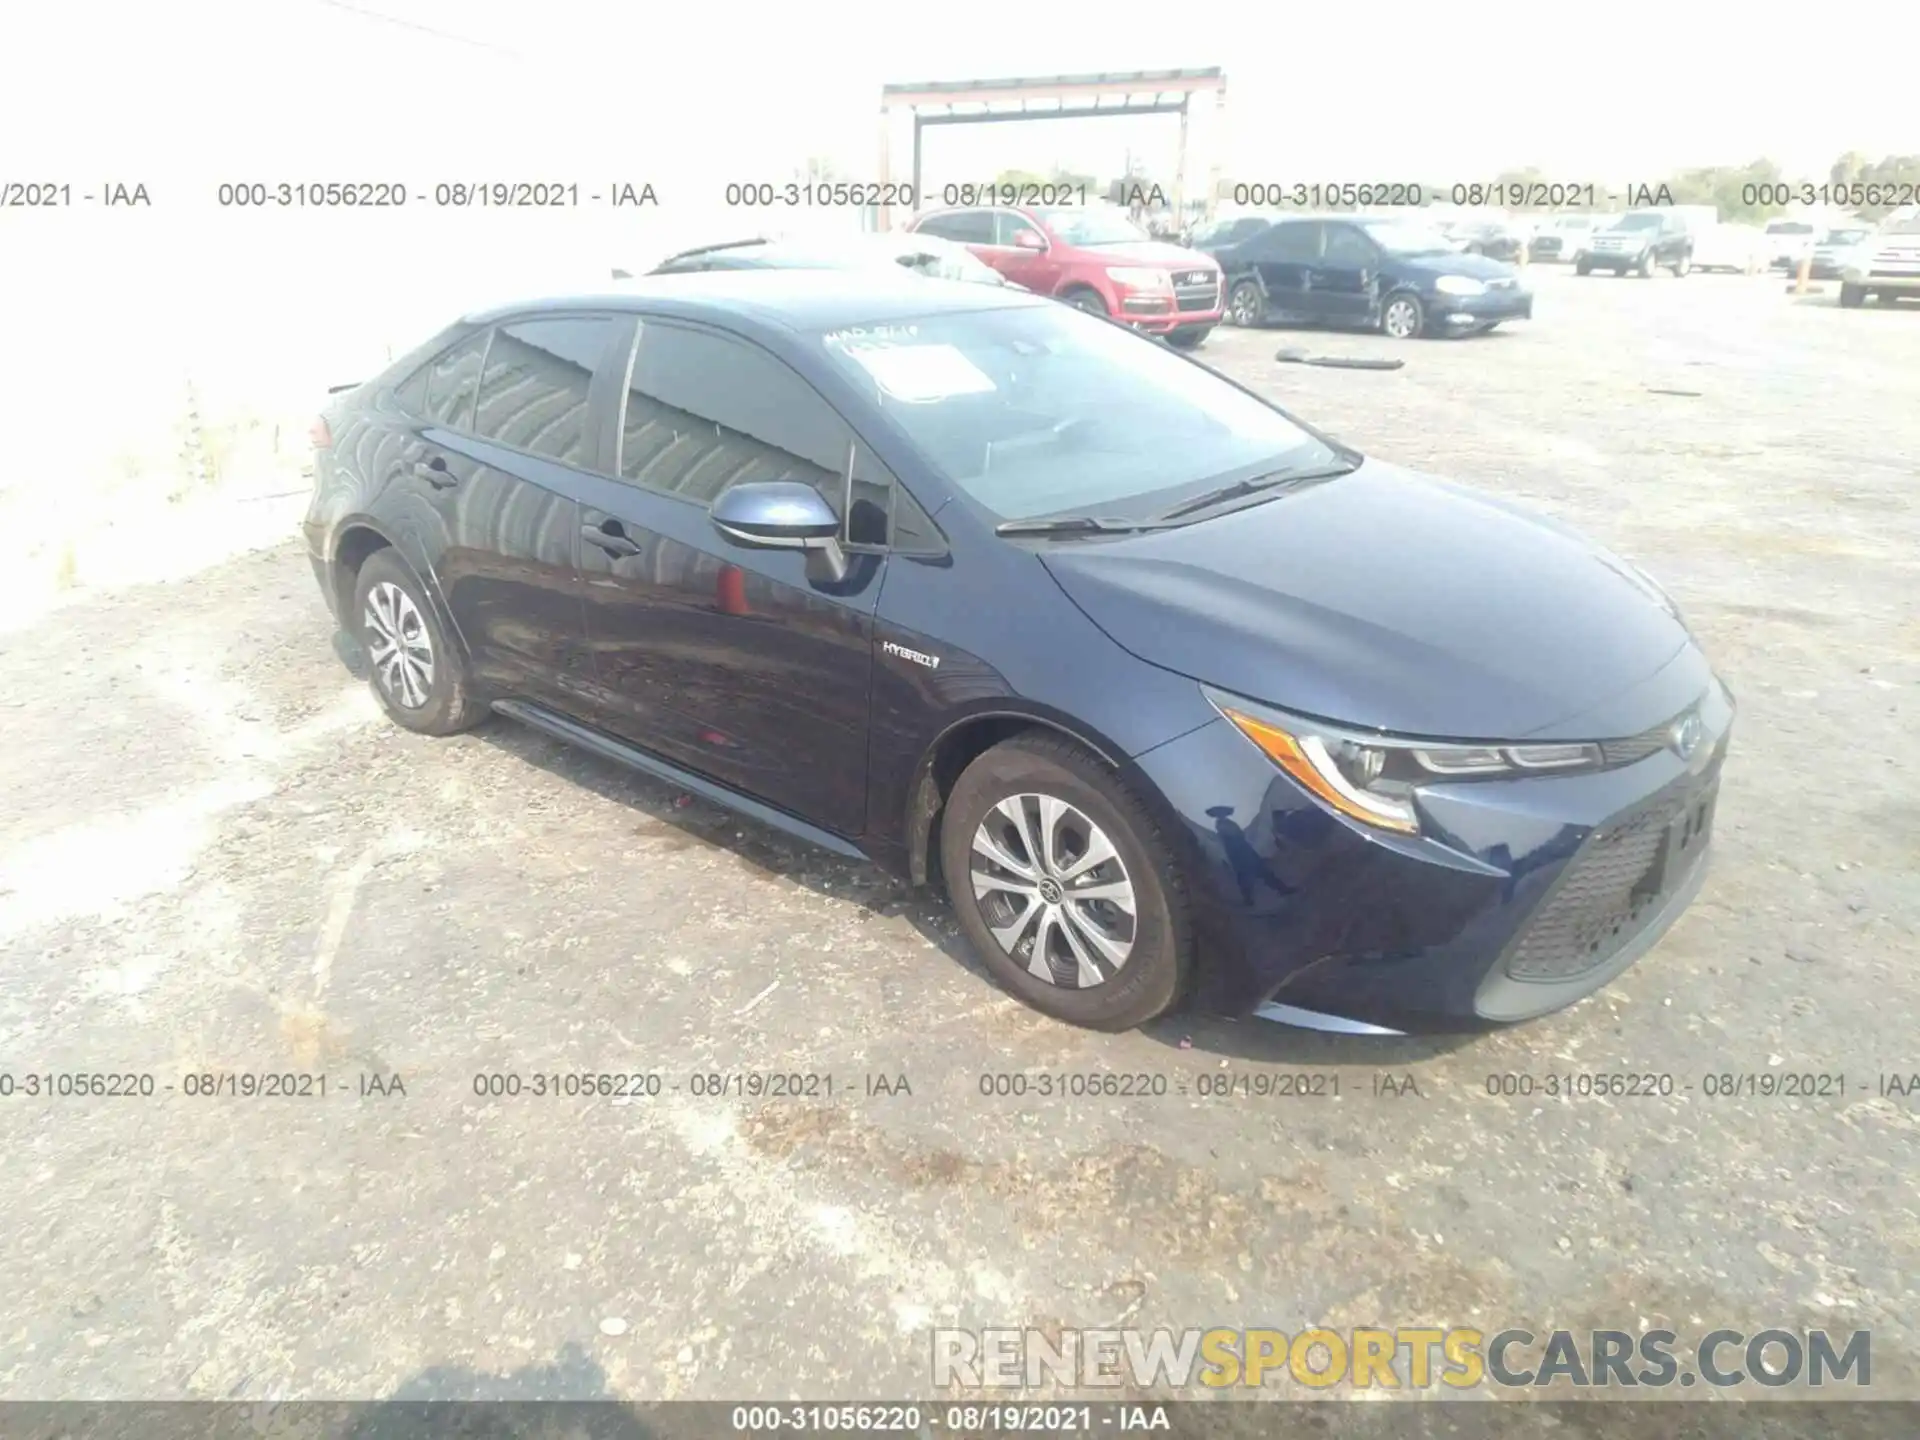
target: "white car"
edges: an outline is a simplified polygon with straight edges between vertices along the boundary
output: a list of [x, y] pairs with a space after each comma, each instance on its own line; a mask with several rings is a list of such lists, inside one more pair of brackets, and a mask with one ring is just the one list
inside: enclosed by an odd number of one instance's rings
[[1721, 270], [1744, 274], [1754, 274], [1766, 269], [1773, 263], [1775, 242], [1756, 226], [1737, 223], [1721, 223], [1696, 231], [1692, 268], [1703, 271]]
[[1766, 224], [1765, 234], [1769, 250], [1768, 262], [1773, 268], [1796, 269], [1802, 258], [1808, 255], [1817, 240], [1821, 227], [1811, 221], [1788, 219], [1776, 219]]
[[1871, 241], [1847, 253], [1841, 271], [1840, 304], [1850, 308], [1858, 306], [1871, 294], [1885, 303], [1904, 295], [1920, 295], [1920, 205], [1897, 210], [1887, 218]]
[[1592, 235], [1617, 217], [1607, 215], [1573, 214], [1555, 216], [1547, 220], [1532, 236], [1529, 246], [1529, 260], [1533, 262], [1575, 262], [1586, 252]]

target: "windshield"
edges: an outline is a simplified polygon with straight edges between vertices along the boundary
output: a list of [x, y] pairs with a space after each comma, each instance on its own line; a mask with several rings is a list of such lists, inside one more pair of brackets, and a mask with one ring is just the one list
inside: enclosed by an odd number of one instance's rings
[[1063, 305], [1046, 304], [936, 315], [908, 323], [841, 328], [818, 337], [830, 362], [871, 397], [881, 413], [940, 475], [1002, 521], [1078, 512], [1135, 518], [1154, 514], [1188, 494], [1276, 471], [1323, 467], [1340, 456], [1280, 412], [1157, 343]]
[[1417, 255], [1451, 251], [1452, 245], [1439, 229], [1424, 225], [1394, 221], [1363, 223], [1366, 233], [1388, 253], [1404, 255]]
[[1042, 209], [1034, 212], [1062, 242], [1076, 246], [1093, 246], [1137, 243], [1151, 238], [1121, 211], [1096, 209]]
[[1810, 224], [1802, 222], [1774, 221], [1767, 226], [1766, 233], [1770, 235], [1809, 235], [1814, 233], [1814, 227]]
[[1592, 217], [1584, 216], [1558, 217], [1553, 223], [1553, 228], [1564, 230], [1586, 230], [1592, 228], [1594, 222]]
[[1852, 244], [1865, 239], [1872, 233], [1868, 228], [1857, 228], [1832, 229], [1824, 235], [1822, 243], [1829, 245], [1843, 245]]
[[1618, 230], [1635, 230], [1657, 228], [1662, 224], [1663, 218], [1661, 212], [1646, 211], [1626, 214], [1611, 227]]

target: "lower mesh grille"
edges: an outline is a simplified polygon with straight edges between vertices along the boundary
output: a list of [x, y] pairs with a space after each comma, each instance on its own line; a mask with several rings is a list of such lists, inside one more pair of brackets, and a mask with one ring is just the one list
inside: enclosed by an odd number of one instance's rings
[[1691, 868], [1685, 861], [1703, 850], [1713, 799], [1695, 793], [1642, 812], [1591, 837], [1510, 952], [1504, 968], [1511, 979], [1527, 981], [1558, 981], [1574, 978], [1604, 964], [1640, 932], [1667, 893], [1666, 880]]

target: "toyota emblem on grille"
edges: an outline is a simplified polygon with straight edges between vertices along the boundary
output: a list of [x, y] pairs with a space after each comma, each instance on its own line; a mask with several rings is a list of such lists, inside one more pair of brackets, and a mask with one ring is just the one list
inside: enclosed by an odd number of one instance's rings
[[1702, 722], [1697, 714], [1690, 714], [1672, 726], [1670, 737], [1670, 746], [1682, 760], [1690, 759], [1701, 742], [1703, 730]]

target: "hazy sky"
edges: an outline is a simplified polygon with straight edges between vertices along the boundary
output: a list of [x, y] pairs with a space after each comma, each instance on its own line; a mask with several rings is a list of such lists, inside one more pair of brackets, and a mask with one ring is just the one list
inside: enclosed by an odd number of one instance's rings
[[[93, 174], [132, 169], [157, 178], [307, 173], [374, 179], [398, 165], [408, 179], [479, 166], [485, 174], [646, 172], [722, 183], [736, 167], [783, 170], [791, 152], [828, 153], [861, 171], [873, 168], [878, 90], [883, 82], [1211, 65], [1227, 70], [1230, 124], [1218, 158], [1233, 178], [1369, 180], [1493, 172], [1510, 163], [1642, 181], [1681, 165], [1740, 162], [1767, 153], [1795, 168], [1822, 170], [1840, 150], [1920, 150], [1913, 84], [1898, 65], [1881, 72], [1870, 56], [1913, 53], [1920, 11], [1894, 0], [1847, 4], [1797, 37], [1789, 8], [1734, 19], [1725, 4], [1670, 0], [1653, 11], [1583, 20], [1581, 7], [1380, 0], [1364, 5], [1212, 4], [1193, 14], [1203, 39], [1164, 42], [1189, 11], [1129, 4], [974, 6], [607, 3], [600, 0], [196, 0], [162, 4], [63, 0], [16, 10], [0, 116], [11, 162]], [[932, 136], [933, 153], [960, 170], [1053, 160], [1112, 171], [1126, 147], [1170, 156], [1176, 122], [1167, 119], [954, 129]], [[1867, 45], [1841, 45], [1840, 23]]]
[[[68, 319], [76, 283], [94, 304], [133, 304], [151, 322], [122, 333], [164, 359], [254, 379], [300, 328], [311, 364], [358, 378], [373, 338], [412, 338], [470, 301], [654, 258], [669, 248], [755, 227], [764, 217], [719, 209], [728, 180], [783, 179], [815, 154], [860, 178], [876, 178], [882, 83], [1219, 65], [1231, 86], [1224, 124], [1199, 114], [1191, 154], [1196, 185], [1215, 164], [1229, 180], [1384, 181], [1495, 175], [1511, 164], [1627, 185], [1683, 167], [1773, 156], [1793, 170], [1821, 173], [1840, 151], [1920, 152], [1920, 117], [1904, 67], [1920, 28], [1909, 0], [1850, 3], [1802, 37], [1787, 10], [1755, 10], [1734, 21], [1724, 5], [1685, 0], [1583, 22], [1579, 7], [1393, 0], [1311, 6], [977, 5], [609, 3], [601, 0], [54, 0], [11, 7], [0, 101], [0, 180], [145, 181], [155, 201], [151, 212], [0, 213], [0, 303], [15, 326], [38, 314], [46, 346], [85, 354], [89, 338]], [[394, 180], [420, 195], [441, 180], [653, 181], [659, 212], [435, 212], [415, 201], [403, 213], [235, 212], [215, 204], [221, 181]], [[1129, 148], [1160, 174], [1170, 173], [1177, 131], [1173, 117], [942, 128], [928, 137], [929, 179], [984, 179], [1007, 167], [1118, 173]], [[903, 125], [894, 178], [908, 163]], [[1184, 27], [1206, 38], [1164, 41]]]

